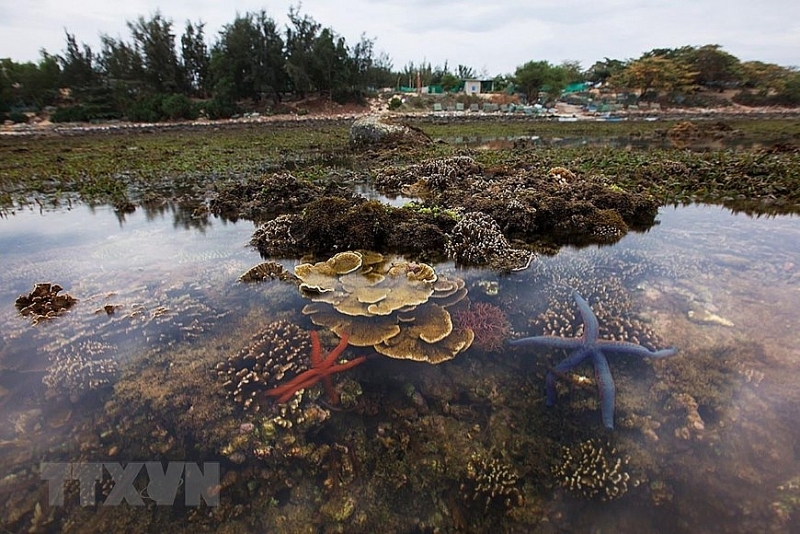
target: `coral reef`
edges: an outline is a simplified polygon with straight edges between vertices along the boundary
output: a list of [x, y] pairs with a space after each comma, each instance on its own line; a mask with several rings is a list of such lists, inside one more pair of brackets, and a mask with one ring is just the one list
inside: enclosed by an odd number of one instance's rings
[[474, 335], [473, 347], [488, 352], [493, 352], [498, 350], [503, 346], [511, 331], [511, 325], [506, 314], [498, 307], [493, 304], [484, 302], [472, 302], [467, 309], [459, 309], [453, 313], [453, 321], [462, 328], [467, 328], [473, 331]]
[[50, 356], [50, 363], [42, 380], [48, 389], [48, 394], [57, 397], [65, 397], [75, 403], [88, 393], [111, 386], [114, 382], [118, 374], [118, 366], [115, 360], [104, 356], [112, 349], [109, 345], [95, 341], [84, 341], [79, 343], [66, 345], [63, 349]]
[[292, 233], [302, 226], [302, 216], [294, 214], [284, 214], [268, 221], [256, 229], [250, 240], [250, 245], [257, 248], [263, 256], [290, 256], [295, 254], [299, 245], [298, 240]]
[[376, 188], [388, 194], [395, 194], [403, 192], [410, 192], [408, 186], [414, 186], [414, 193], [424, 194], [427, 190], [431, 192], [440, 192], [446, 188], [459, 183], [466, 178], [483, 172], [482, 168], [473, 158], [466, 156], [452, 156], [454, 157], [433, 159], [422, 163], [399, 167], [387, 167], [376, 172], [375, 183]]
[[300, 290], [313, 302], [303, 307], [303, 313], [309, 316], [314, 324], [328, 328], [341, 337], [347, 335], [352, 346], [371, 346], [378, 352], [389, 357], [438, 363], [451, 359], [471, 346], [474, 336], [471, 330], [454, 327], [448, 308], [463, 300], [467, 293], [463, 280], [439, 276], [428, 264], [403, 261], [393, 261], [376, 253], [347, 251], [337, 254], [326, 261], [313, 264], [299, 264], [294, 273], [301, 279]]
[[209, 202], [209, 208], [212, 213], [235, 220], [241, 217], [254, 220], [265, 220], [279, 214], [297, 211], [321, 194], [321, 188], [309, 182], [299, 180], [289, 173], [277, 173], [272, 175], [249, 177], [242, 181], [224, 182], [215, 186], [215, 191]]
[[332, 384], [331, 375], [347, 370], [366, 361], [366, 357], [361, 356], [342, 364], [336, 364], [338, 358], [347, 347], [348, 338], [347, 334], [343, 335], [339, 344], [327, 356], [322, 356], [320, 340], [316, 331], [311, 331], [312, 346], [311, 359], [311, 367], [299, 374], [289, 381], [267, 391], [266, 395], [273, 397], [280, 403], [285, 403], [301, 390], [308, 388], [322, 381], [326, 392], [332, 404], [339, 404], [339, 396]]
[[507, 238], [549, 241], [557, 243], [608, 243], [616, 241], [631, 228], [638, 229], [652, 226], [657, 212], [658, 204], [655, 199], [643, 194], [626, 191], [604, 176], [588, 176], [580, 175], [564, 167], [553, 167], [546, 173], [521, 163], [515, 168], [484, 168], [465, 157], [434, 160], [404, 168], [389, 167], [377, 173], [376, 186], [387, 192], [403, 191], [424, 197], [427, 204], [444, 209], [458, 209], [481, 212], [491, 217]]
[[362, 249], [400, 253], [406, 252], [422, 256], [440, 256], [446, 240], [446, 234], [455, 224], [455, 220], [446, 213], [424, 213], [413, 209], [397, 208], [361, 198], [345, 198], [337, 196], [321, 196], [307, 204], [301, 214], [282, 215], [265, 223], [254, 232], [250, 242], [264, 256], [299, 256], [310, 251], [321, 256], [337, 250]]
[[632, 479], [628, 469], [628, 459], [619, 455], [615, 447], [608, 443], [597, 439], [588, 439], [573, 446], [563, 448], [560, 463], [553, 466], [553, 474], [560, 485], [576, 496], [588, 499], [598, 499], [602, 501], [614, 500], [623, 496], [628, 490], [628, 482]]
[[502, 510], [507, 510], [524, 505], [524, 499], [519, 487], [518, 475], [511, 466], [492, 455], [474, 453], [467, 464], [466, 478], [459, 486], [461, 497], [469, 506], [474, 505], [478, 507], [478, 512], [487, 512], [494, 508]]
[[43, 320], [50, 319], [62, 314], [76, 303], [77, 299], [68, 294], [59, 294], [63, 289], [60, 285], [49, 283], [35, 283], [32, 292], [27, 295], [20, 295], [15, 302], [16, 307], [23, 316], [32, 316], [32, 321], [34, 325]]
[[267, 261], [259, 264], [253, 267], [241, 275], [238, 279], [241, 282], [258, 282], [268, 280], [290, 281], [294, 282], [298, 281], [297, 277], [288, 271], [280, 264], [273, 261]]
[[470, 212], [463, 215], [453, 229], [445, 249], [448, 256], [459, 264], [485, 266], [504, 271], [516, 271], [525, 269], [529, 266], [533, 258], [532, 253], [525, 250], [513, 248], [503, 234], [499, 226], [491, 216], [480, 212]]
[[660, 335], [652, 328], [648, 316], [637, 310], [631, 293], [641, 279], [646, 269], [659, 272], [660, 267], [647, 258], [637, 256], [623, 261], [618, 258], [613, 260], [599, 251], [591, 258], [550, 261], [546, 266], [541, 262], [536, 263], [536, 275], [542, 284], [543, 298], [537, 300], [546, 308], [533, 307], [528, 324], [532, 331], [544, 335], [572, 337], [581, 335], [583, 326], [571, 295], [574, 289], [587, 300], [596, 303], [593, 310], [600, 324], [600, 337], [611, 340], [632, 342], [653, 350], [664, 345]]
[[248, 346], [216, 365], [215, 370], [223, 382], [223, 387], [228, 391], [228, 396], [248, 411], [259, 412], [270, 402], [263, 393], [279, 384], [286, 377], [290, 379], [311, 367], [310, 357], [311, 345], [308, 334], [300, 328], [284, 320], [279, 320], [268, 324], [252, 338]]

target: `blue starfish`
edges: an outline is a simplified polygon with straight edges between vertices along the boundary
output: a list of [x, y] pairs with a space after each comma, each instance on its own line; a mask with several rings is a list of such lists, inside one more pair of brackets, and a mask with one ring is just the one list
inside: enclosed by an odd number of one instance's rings
[[568, 349], [574, 351], [546, 374], [546, 390], [547, 406], [553, 406], [557, 398], [555, 383], [557, 375], [565, 373], [588, 359], [593, 363], [600, 396], [602, 421], [605, 427], [612, 431], [614, 425], [615, 387], [605, 352], [633, 355], [644, 357], [659, 358], [671, 356], [677, 353], [677, 349], [673, 348], [652, 351], [640, 345], [627, 342], [598, 339], [599, 329], [598, 321], [587, 302], [575, 290], [572, 295], [579, 308], [584, 324], [583, 336], [572, 338], [553, 336], [538, 336], [522, 338], [510, 342], [510, 346], [529, 346]]

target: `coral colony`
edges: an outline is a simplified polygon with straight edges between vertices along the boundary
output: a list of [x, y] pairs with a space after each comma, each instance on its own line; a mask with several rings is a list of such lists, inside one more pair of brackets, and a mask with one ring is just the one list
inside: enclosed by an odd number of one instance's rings
[[327, 356], [323, 357], [321, 351], [321, 345], [317, 331], [311, 331], [312, 352], [311, 357], [312, 367], [296, 376], [285, 384], [272, 389], [266, 392], [267, 396], [276, 397], [277, 402], [282, 403], [288, 402], [298, 391], [304, 389], [322, 381], [331, 403], [338, 404], [340, 398], [334, 389], [330, 375], [344, 371], [364, 362], [367, 357], [361, 356], [341, 364], [336, 364], [337, 359], [347, 347], [349, 335], [344, 334], [336, 348], [330, 352]]
[[510, 346], [528, 346], [565, 349], [574, 351], [546, 374], [546, 394], [548, 406], [553, 406], [557, 398], [555, 383], [557, 375], [568, 372], [589, 358], [593, 364], [600, 395], [602, 422], [607, 429], [614, 430], [615, 388], [606, 353], [615, 353], [654, 358], [661, 358], [675, 355], [677, 350], [673, 348], [652, 351], [636, 343], [598, 339], [599, 329], [598, 321], [587, 302], [577, 292], [573, 292], [573, 297], [579, 308], [584, 324], [583, 336], [572, 338], [553, 336], [537, 336], [518, 339], [510, 342]]

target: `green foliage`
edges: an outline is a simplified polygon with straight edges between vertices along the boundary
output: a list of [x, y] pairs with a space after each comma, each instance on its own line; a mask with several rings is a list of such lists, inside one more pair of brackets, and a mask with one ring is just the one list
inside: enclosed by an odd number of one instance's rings
[[215, 95], [212, 99], [203, 104], [202, 108], [208, 118], [213, 120], [229, 118], [241, 112], [235, 102], [222, 96]]
[[181, 38], [181, 70], [183, 78], [183, 87], [191, 94], [198, 96], [205, 96], [210, 89], [209, 82], [210, 55], [205, 41], [204, 24], [200, 22], [195, 25], [187, 20], [185, 31]]
[[[71, 103], [86, 105], [65, 110], [59, 116], [92, 120], [125, 114], [147, 120], [156, 118], [186, 118], [196, 115], [184, 100], [173, 100], [166, 108], [144, 95], [179, 94], [193, 98], [215, 97], [213, 102], [205, 106], [208, 116], [228, 116], [236, 111], [232, 103], [248, 101], [262, 109], [264, 99], [272, 99], [271, 109], [279, 108], [286, 94], [303, 97], [311, 93], [323, 94], [338, 102], [363, 102], [365, 96], [381, 87], [441, 85], [447, 92], [458, 91], [463, 79], [484, 76], [462, 63], [452, 70], [446, 61], [443, 66], [411, 62], [397, 71], [386, 53], [374, 56], [374, 40], [364, 36], [352, 47], [343, 37], [293, 6], [289, 11], [289, 24], [281, 29], [264, 11], [239, 15], [218, 34], [216, 42], [206, 44], [203, 22], [188, 22], [177, 44], [172, 22], [157, 12], [148, 18], [140, 16], [126, 24], [131, 33], [128, 40], [101, 35], [101, 48], [97, 54], [66, 30], [66, 49], [57, 57], [43, 51], [40, 62], [15, 63], [9, 59], [0, 59], [0, 111], [39, 108], [64, 102], [58, 90], [69, 87]], [[495, 89], [524, 92], [530, 102], [537, 101], [542, 92], [549, 99], [557, 98], [568, 83], [580, 81], [609, 82], [614, 87], [657, 98], [685, 99], [698, 88], [742, 88], [736, 101], [776, 105], [798, 105], [795, 70], [757, 61], [741, 62], [716, 44], [650, 50], [636, 60], [627, 61], [605, 58], [582, 73], [578, 61], [565, 61], [555, 67], [546, 61], [530, 61], [518, 67], [513, 76], [495, 76]], [[101, 101], [95, 101], [98, 92], [105, 92]]]
[[399, 109], [403, 104], [401, 99], [395, 96], [390, 99], [387, 106], [390, 111], [393, 111]]
[[55, 123], [70, 122], [87, 122], [91, 120], [86, 106], [81, 104], [77, 105], [58, 108], [51, 116], [51, 121]]
[[233, 23], [224, 27], [219, 41], [212, 49], [209, 71], [213, 84], [215, 96], [233, 100], [246, 99], [260, 100], [264, 96], [270, 96], [276, 104], [280, 99], [280, 95], [288, 89], [289, 79], [285, 70], [285, 60], [283, 54], [284, 41], [278, 32], [276, 23], [262, 10], [257, 14], [248, 13], [235, 19]]
[[61, 68], [61, 85], [73, 89], [86, 88], [94, 86], [98, 83], [98, 74], [95, 69], [93, 53], [88, 45], [83, 44], [82, 49], [78, 47], [76, 39], [74, 35], [67, 32], [66, 37], [67, 44], [64, 56], [58, 58]]
[[134, 22], [129, 21], [127, 24], [135, 41], [134, 49], [140, 51], [143, 67], [144, 81], [148, 89], [154, 92], [176, 92], [181, 86], [181, 76], [175, 46], [175, 37], [172, 31], [172, 22], [164, 19], [160, 13], [156, 12], [148, 21], [141, 16]]
[[530, 61], [517, 68], [514, 75], [513, 80], [517, 87], [524, 92], [529, 103], [534, 103], [538, 101], [540, 92], [545, 90], [550, 98], [560, 94], [566, 84], [566, 70], [562, 67], [556, 67], [545, 61]]
[[27, 115], [21, 112], [17, 111], [13, 111], [7, 114], [7, 118], [16, 124], [27, 123], [29, 119]]
[[645, 95], [651, 91], [657, 94], [661, 92], [674, 93], [691, 91], [698, 72], [691, 70], [687, 63], [664, 56], [651, 55], [632, 62], [622, 71], [608, 80], [609, 84], [619, 89], [638, 90], [640, 95]]
[[171, 95], [159, 94], [147, 96], [139, 99], [130, 106], [127, 113], [128, 119], [135, 122], [156, 122], [164, 120], [194, 119], [198, 117], [199, 113], [197, 106], [193, 105], [189, 98], [181, 94], [173, 94]]
[[127, 111], [127, 119], [134, 122], [157, 122], [163, 118], [162, 106], [163, 100], [163, 95], [151, 95], [139, 99], [130, 106]]
[[180, 94], [173, 94], [164, 98], [161, 105], [162, 113], [165, 118], [173, 120], [184, 119], [192, 120], [198, 118], [199, 111], [186, 95]]
[[610, 59], [606, 57], [603, 61], [599, 61], [595, 63], [584, 73], [586, 78], [593, 83], [604, 83], [610, 78], [621, 73], [626, 68], [626, 62], [614, 59]]

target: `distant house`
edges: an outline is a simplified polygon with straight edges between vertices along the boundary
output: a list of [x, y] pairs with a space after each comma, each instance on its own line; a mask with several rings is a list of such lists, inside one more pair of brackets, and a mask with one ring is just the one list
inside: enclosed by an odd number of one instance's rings
[[470, 95], [474, 95], [482, 93], [488, 93], [493, 92], [494, 88], [494, 80], [466, 79], [468, 80], [464, 80], [464, 92]]

